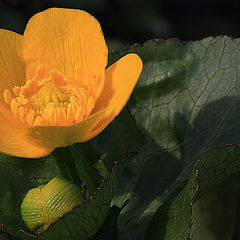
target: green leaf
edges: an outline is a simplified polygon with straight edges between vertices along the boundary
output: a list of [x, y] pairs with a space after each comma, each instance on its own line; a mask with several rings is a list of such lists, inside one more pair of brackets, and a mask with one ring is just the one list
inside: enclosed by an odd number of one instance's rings
[[152, 216], [159, 207], [175, 197], [186, 184], [194, 164], [204, 150], [215, 145], [223, 145], [229, 143], [240, 143], [240, 132], [239, 65], [240, 61], [239, 46], [240, 40], [223, 37], [217, 38], [208, 38], [198, 41], [189, 43], [178, 40], [164, 40], [149, 41], [142, 46], [136, 45], [126, 50], [110, 55], [110, 64], [114, 62], [127, 53], [136, 53], [143, 59], [143, 71], [129, 102], [128, 106], [136, 118], [137, 125], [145, 136], [145, 145], [136, 158], [132, 160], [124, 171], [116, 194], [113, 201], [114, 204], [120, 205], [127, 199], [131, 200], [128, 205], [120, 214], [119, 227], [121, 231], [121, 239], [125, 240], [136, 239], [144, 239], [146, 227]]
[[33, 178], [37, 179], [40, 184], [44, 184], [51, 180], [51, 179], [57, 175], [59, 175], [59, 171], [57, 168], [55, 160], [53, 154], [51, 154], [48, 156], [43, 158], [35, 159], [22, 158], [18, 157], [10, 156], [4, 154], [0, 154], [0, 163], [10, 163], [16, 167], [21, 168], [26, 175], [28, 175], [29, 178]]
[[194, 203], [192, 211], [193, 223], [192, 230], [193, 240], [218, 240], [235, 239], [237, 238], [236, 233], [238, 229], [239, 224], [238, 220], [239, 212], [239, 206], [240, 194], [239, 190], [240, 184], [240, 178], [239, 172], [229, 177], [221, 183], [216, 186], [217, 187], [212, 188], [206, 193], [196, 202]]
[[96, 162], [95, 167], [99, 172], [102, 177], [105, 178], [107, 177], [107, 173], [108, 173], [106, 166], [104, 164], [104, 159], [106, 156], [106, 154], [104, 154], [102, 155], [100, 160]]
[[230, 145], [222, 148], [214, 148], [204, 154], [198, 162], [190, 177], [190, 178], [186, 186], [177, 197], [170, 202], [160, 207], [155, 214], [150, 223], [147, 230], [147, 235], [146, 239], [156, 240], [160, 239], [167, 240], [180, 240], [192, 237], [192, 224], [194, 220], [191, 215], [193, 203], [201, 198], [210, 190], [224, 180], [225, 180], [233, 174], [239, 172], [240, 163], [239, 159], [240, 155], [240, 147], [235, 145]]
[[110, 209], [108, 213], [108, 215], [104, 223], [97, 233], [94, 236], [91, 240], [101, 240], [112, 239], [117, 240], [118, 238], [118, 228], [117, 224], [119, 215], [123, 208], [127, 205], [128, 201], [127, 200], [121, 208], [115, 205], [113, 205]]
[[9, 240], [9, 238], [8, 238], [7, 234], [3, 233], [5, 234], [1, 234], [0, 232], [0, 240]]
[[22, 219], [20, 211], [20, 207], [23, 200], [28, 190], [37, 186], [37, 182], [28, 180], [26, 176], [22, 172], [20, 169], [15, 169], [12, 165], [8, 164], [0, 163], [0, 183], [1, 187], [0, 202], [0, 227], [1, 231], [7, 232], [10, 234], [20, 238], [21, 239], [32, 239], [31, 235], [27, 229]]

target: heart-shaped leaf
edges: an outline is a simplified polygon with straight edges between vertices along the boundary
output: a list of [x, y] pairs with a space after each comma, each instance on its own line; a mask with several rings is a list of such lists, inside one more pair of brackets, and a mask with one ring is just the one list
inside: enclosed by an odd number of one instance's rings
[[130, 100], [128, 106], [136, 118], [137, 126], [145, 133], [145, 144], [138, 156], [129, 163], [123, 174], [119, 187], [113, 202], [120, 206], [126, 199], [130, 199], [129, 205], [120, 213], [119, 226], [122, 232], [120, 240], [137, 239], [144, 239], [146, 227], [152, 216], [159, 207], [177, 195], [186, 184], [195, 162], [203, 151], [214, 145], [223, 145], [229, 143], [239, 143], [240, 133], [239, 65], [240, 61], [239, 45], [240, 40], [225, 37], [209, 38], [194, 42], [183, 42], [179, 40], [157, 40], [150, 41], [141, 46], [137, 45], [115, 54], [110, 57], [111, 63], [127, 53], [137, 53], [143, 60], [143, 70], [141, 76]]

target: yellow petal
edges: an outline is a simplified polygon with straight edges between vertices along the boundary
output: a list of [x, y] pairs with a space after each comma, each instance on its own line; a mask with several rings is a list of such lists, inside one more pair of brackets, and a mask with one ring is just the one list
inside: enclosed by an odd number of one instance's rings
[[33, 144], [43, 148], [51, 147], [49, 148], [63, 147], [71, 145], [77, 142], [81, 141], [81, 139], [86, 138], [86, 137], [105, 115], [105, 111], [101, 111], [96, 114], [76, 124], [68, 126], [38, 126], [30, 127], [27, 132], [28, 140], [32, 142]]
[[139, 56], [135, 54], [128, 54], [116, 62], [107, 69], [105, 74], [106, 74], [105, 84], [102, 92], [99, 98], [96, 103], [93, 113], [94, 114], [102, 109], [106, 109], [106, 115], [86, 138], [82, 139], [82, 141], [86, 141], [94, 137], [100, 133], [120, 112], [127, 102], [134, 88], [141, 73], [143, 64]]
[[5, 100], [4, 102], [3, 94], [5, 89], [9, 89], [11, 91], [16, 85], [20, 85], [24, 84], [25, 80], [25, 64], [23, 58], [21, 57], [22, 45], [22, 36], [16, 33], [6, 30], [0, 29], [0, 101], [4, 106], [5, 104]]
[[9, 110], [8, 110], [2, 105], [0, 105], [0, 152], [10, 155], [21, 157], [33, 158], [37, 158], [49, 155], [53, 149], [54, 148], [45, 147], [47, 148], [38, 147], [34, 145], [26, 139], [27, 128], [18, 121]]
[[103, 87], [104, 75], [104, 71], [107, 64], [107, 59], [108, 51], [100, 25], [96, 19], [85, 11], [74, 9], [69, 9], [51, 8], [33, 16], [27, 24], [23, 39], [23, 56], [27, 64], [27, 79], [31, 79], [35, 71], [36, 67], [42, 64], [46, 67], [47, 72], [54, 69], [60, 72], [65, 76], [75, 77], [77, 80], [77, 72], [81, 71], [98, 76], [97, 79], [99, 88]]

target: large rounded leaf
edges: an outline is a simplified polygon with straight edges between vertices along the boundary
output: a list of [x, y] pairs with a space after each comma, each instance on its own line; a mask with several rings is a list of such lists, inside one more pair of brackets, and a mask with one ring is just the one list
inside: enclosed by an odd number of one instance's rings
[[239, 71], [240, 55], [239, 48], [240, 40], [223, 37], [209, 38], [194, 42], [183, 42], [179, 40], [155, 40], [147, 42], [143, 46], [135, 45], [126, 50], [113, 54], [110, 58], [110, 63], [115, 61], [127, 53], [137, 53], [143, 61], [143, 71], [128, 105], [135, 117], [138, 127], [145, 133], [145, 143], [143, 148], [136, 158], [127, 167], [113, 202], [120, 206], [126, 199], [130, 199], [129, 204], [120, 212], [119, 226], [122, 232], [120, 239], [128, 240], [134, 238], [143, 239], [147, 224], [156, 210], [170, 199], [175, 197], [186, 184], [194, 164], [204, 150], [214, 145], [223, 145], [227, 143], [240, 143], [240, 126]]

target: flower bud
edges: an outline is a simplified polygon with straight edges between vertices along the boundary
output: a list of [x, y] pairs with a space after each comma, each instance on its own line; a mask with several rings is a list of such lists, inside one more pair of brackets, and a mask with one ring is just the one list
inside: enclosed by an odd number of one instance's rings
[[79, 205], [84, 200], [81, 188], [80, 188], [61, 177], [57, 176], [50, 181], [46, 185], [42, 185], [36, 188], [29, 190], [24, 199], [21, 206], [21, 214], [24, 221], [28, 228], [32, 231], [39, 232], [48, 230], [46, 229], [61, 216], [66, 213], [70, 211], [75, 207]]

